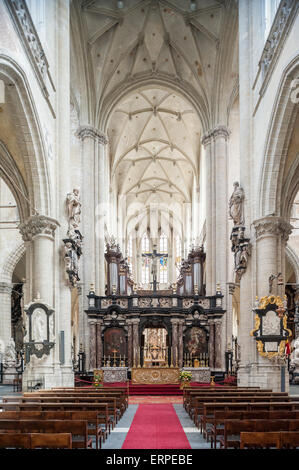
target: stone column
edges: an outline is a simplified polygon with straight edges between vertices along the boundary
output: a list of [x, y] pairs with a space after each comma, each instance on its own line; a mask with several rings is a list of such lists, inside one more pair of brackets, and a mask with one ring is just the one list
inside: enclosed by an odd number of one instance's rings
[[222, 346], [221, 348], [222, 328], [222, 322], [220, 321], [216, 321], [215, 324], [215, 369], [218, 370], [222, 369], [223, 355]]
[[132, 367], [133, 365], [133, 343], [132, 345], [133, 337], [133, 328], [132, 321], [130, 320], [127, 321], [128, 329], [128, 367]]
[[137, 366], [139, 363], [140, 352], [139, 337], [139, 319], [134, 319], [132, 320], [133, 328], [133, 361], [132, 366]]
[[232, 348], [232, 336], [233, 316], [232, 312], [233, 308], [232, 306], [233, 302], [233, 296], [235, 289], [235, 283], [229, 282], [231, 283], [227, 283], [228, 288], [227, 297], [227, 310], [225, 316], [226, 314], [226, 326], [227, 324], [226, 333], [226, 351], [228, 348]]
[[[245, 197], [244, 201], [245, 237], [251, 239], [252, 247], [252, 255], [249, 260], [247, 268], [240, 281], [240, 316], [238, 332], [238, 340], [240, 347], [240, 363], [238, 373], [238, 386], [248, 386], [253, 385], [250, 380], [250, 372], [253, 364], [256, 360], [256, 349], [250, 333], [254, 325], [254, 316], [252, 313], [253, 303], [256, 293], [255, 289], [256, 277], [255, 268], [258, 262], [253, 244], [251, 227], [255, 209], [253, 201], [256, 201], [256, 176], [252, 174], [252, 161], [254, 137], [252, 133], [252, 117], [253, 113], [252, 108], [252, 76], [254, 72], [252, 70], [252, 44], [253, 40], [252, 33], [252, 14], [253, 2], [250, 0], [239, 0], [239, 79], [240, 87], [239, 91], [240, 107], [240, 135], [239, 139], [240, 143], [240, 184], [244, 191]], [[263, 386], [259, 382], [256, 386]]]
[[[294, 299], [295, 304], [296, 308], [296, 313], [297, 311], [299, 315], [299, 284], [296, 284], [296, 289]], [[295, 325], [295, 338], [298, 338], [299, 336], [299, 325], [297, 322]]]
[[97, 356], [96, 343], [97, 345], [96, 338], [97, 333], [96, 328], [97, 326], [96, 321], [90, 321], [89, 324], [89, 339], [90, 337], [89, 346], [89, 370], [92, 371], [96, 368], [96, 360]]
[[[18, 227], [24, 241], [29, 249], [31, 256], [30, 264], [31, 266], [31, 291], [33, 295], [33, 299], [37, 299], [53, 308], [55, 304], [54, 300], [55, 294], [54, 257], [54, 233], [59, 224], [56, 220], [46, 216], [40, 215], [35, 215], [30, 217]], [[60, 371], [55, 371], [55, 365], [56, 357], [59, 356], [59, 341], [56, 335], [54, 348], [50, 350], [50, 354], [38, 359], [34, 354], [30, 358], [30, 362], [26, 364], [26, 368], [23, 374], [23, 388], [26, 392], [28, 380], [43, 380], [45, 388], [61, 385], [60, 376]], [[59, 318], [59, 312], [56, 308], [53, 314], [56, 325]], [[28, 322], [27, 324], [27, 335], [28, 333]]]
[[102, 321], [100, 320], [98, 320], [96, 326], [96, 362], [97, 368], [101, 368], [102, 366]]
[[[257, 295], [260, 297], [269, 294], [269, 278], [272, 274], [277, 275], [280, 271], [284, 279], [284, 266], [285, 248], [289, 235], [292, 231], [292, 227], [287, 221], [280, 217], [272, 216], [268, 216], [253, 222], [256, 232], [256, 244], [258, 264], [257, 277]], [[284, 295], [283, 287], [277, 287], [277, 279], [274, 279], [271, 293], [278, 295]]]
[[44, 302], [52, 306], [54, 305], [54, 233], [59, 223], [54, 219], [41, 215], [34, 215], [18, 226], [24, 241], [31, 244], [32, 250], [32, 290], [34, 298], [38, 297]]
[[[94, 284], [97, 295], [104, 295], [105, 291], [105, 259], [104, 255], [105, 251], [104, 226], [108, 208], [106, 190], [106, 157], [105, 146], [107, 143], [107, 138], [101, 131], [89, 125], [79, 127], [76, 134], [82, 143], [82, 147], [81, 151], [84, 170], [82, 176], [83, 183], [82, 198], [82, 233], [84, 237], [84, 260], [82, 277], [83, 289], [84, 309], [88, 308], [87, 301], [87, 296], [90, 288], [90, 284]], [[83, 324], [83, 331], [80, 332], [80, 336], [84, 339], [85, 349], [88, 350], [89, 338], [88, 321], [87, 316], [83, 313], [84, 317]]]
[[[269, 278], [272, 274], [276, 276], [280, 272], [284, 275], [284, 266], [283, 259], [285, 255], [285, 246], [292, 228], [290, 224], [281, 217], [273, 216], [268, 216], [254, 221], [253, 225], [255, 229], [256, 241], [255, 250], [256, 248], [257, 270], [257, 293], [258, 297], [270, 295], [269, 288]], [[281, 391], [281, 382], [282, 364], [279, 358], [273, 358], [273, 360], [263, 357], [257, 352], [255, 339], [250, 336], [250, 332], [253, 328], [254, 324], [254, 314], [249, 315], [249, 310], [247, 313], [247, 320], [245, 323], [244, 314], [241, 317], [242, 323], [239, 330], [242, 331], [241, 342], [241, 363], [238, 375], [239, 379], [239, 385], [252, 386], [258, 386], [262, 388], [270, 388], [274, 391]], [[277, 286], [276, 278], [273, 283], [271, 295], [283, 295], [282, 288]], [[285, 376], [285, 390], [288, 391], [289, 387], [288, 373], [286, 367]]]
[[215, 291], [214, 287], [215, 285], [215, 281], [213, 273], [213, 265], [215, 257], [214, 252], [213, 233], [212, 216], [213, 190], [213, 177], [212, 154], [212, 150], [211, 146], [212, 140], [210, 134], [206, 133], [202, 138], [203, 152], [203, 156], [205, 160], [206, 174], [206, 243], [206, 295], [214, 295]]
[[214, 295], [216, 291], [216, 283], [220, 283], [221, 289], [225, 300], [227, 272], [227, 237], [228, 213], [227, 206], [228, 202], [227, 191], [227, 161], [229, 130], [224, 126], [219, 125], [205, 134], [202, 139], [206, 161], [206, 178], [207, 182], [206, 191], [206, 238], [207, 242], [206, 251], [206, 271], [207, 295]]
[[[228, 238], [228, 211], [227, 178], [228, 140], [230, 132], [226, 126], [219, 125], [212, 129], [206, 132], [202, 139], [206, 160], [206, 179], [207, 183], [206, 188], [206, 289], [207, 295], [214, 295], [216, 291], [216, 284], [219, 283], [223, 296], [223, 309], [226, 309], [227, 274]], [[221, 334], [219, 338], [221, 363], [217, 366], [224, 371], [225, 365], [225, 361], [224, 346], [226, 342], [226, 317], [221, 324], [222, 326]]]
[[211, 322], [209, 326], [210, 326], [209, 345], [209, 363], [210, 369], [214, 369], [215, 367], [215, 326], [214, 322]]
[[0, 313], [1, 311], [0, 318], [0, 352], [4, 354], [5, 348], [9, 341], [12, 336], [11, 325], [11, 297], [12, 287], [13, 287], [11, 283], [4, 282], [0, 282]]
[[180, 320], [178, 326], [178, 364], [180, 368], [183, 367], [183, 332], [184, 320]]
[[175, 367], [177, 361], [178, 345], [179, 347], [178, 340], [178, 326], [179, 320], [177, 319], [171, 319], [172, 329], [172, 362]]

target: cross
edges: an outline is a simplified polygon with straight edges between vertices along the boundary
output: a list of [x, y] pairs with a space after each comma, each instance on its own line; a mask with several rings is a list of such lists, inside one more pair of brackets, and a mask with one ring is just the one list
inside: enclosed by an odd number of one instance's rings
[[156, 262], [157, 258], [166, 257], [168, 257], [168, 254], [162, 253], [157, 253], [156, 246], [155, 244], [153, 247], [153, 253], [146, 253], [142, 254], [143, 257], [147, 257], [151, 259], [152, 261], [152, 268], [153, 282], [150, 284], [153, 284], [153, 291], [156, 292], [157, 292], [157, 266]]

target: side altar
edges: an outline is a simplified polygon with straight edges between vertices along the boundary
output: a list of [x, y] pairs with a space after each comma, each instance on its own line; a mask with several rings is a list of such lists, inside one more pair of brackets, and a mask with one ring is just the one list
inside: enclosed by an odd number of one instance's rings
[[163, 367], [148, 367], [140, 368], [142, 367], [137, 368], [133, 367], [131, 373], [132, 380], [132, 384], [178, 384], [180, 381], [180, 368], [176, 367], [171, 367], [167, 368]]

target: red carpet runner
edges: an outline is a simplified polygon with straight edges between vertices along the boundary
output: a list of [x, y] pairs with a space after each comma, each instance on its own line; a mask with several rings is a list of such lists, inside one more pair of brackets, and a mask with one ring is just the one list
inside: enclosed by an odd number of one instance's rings
[[154, 405], [140, 404], [134, 417], [133, 421], [123, 445], [121, 449], [191, 449], [189, 442], [178, 418], [174, 408], [171, 404], [161, 404]]

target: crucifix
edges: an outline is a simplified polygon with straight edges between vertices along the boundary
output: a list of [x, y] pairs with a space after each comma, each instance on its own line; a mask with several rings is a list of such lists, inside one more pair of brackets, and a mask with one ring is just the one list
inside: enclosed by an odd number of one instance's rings
[[153, 277], [153, 281], [150, 283], [153, 284], [153, 291], [154, 293], [157, 292], [157, 258], [159, 258], [163, 257], [163, 259], [169, 256], [167, 255], [169, 254], [161, 253], [157, 253], [156, 246], [158, 245], [154, 245], [153, 248], [153, 253], [143, 253], [142, 256], [150, 258], [152, 261], [152, 266], [151, 273]]

